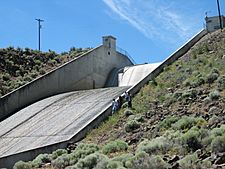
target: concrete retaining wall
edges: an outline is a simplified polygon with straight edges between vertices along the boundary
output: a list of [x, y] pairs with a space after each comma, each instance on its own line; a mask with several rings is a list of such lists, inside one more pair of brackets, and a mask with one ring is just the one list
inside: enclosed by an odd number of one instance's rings
[[0, 99], [0, 121], [8, 117], [17, 111], [37, 101], [53, 95], [76, 90], [90, 89], [97, 88], [101, 88], [105, 85], [107, 78], [109, 74], [113, 68], [119, 68], [134, 64], [125, 56], [115, 51], [116, 50], [103, 45], [96, 48], [62, 66], [41, 77], [18, 89], [6, 95]]

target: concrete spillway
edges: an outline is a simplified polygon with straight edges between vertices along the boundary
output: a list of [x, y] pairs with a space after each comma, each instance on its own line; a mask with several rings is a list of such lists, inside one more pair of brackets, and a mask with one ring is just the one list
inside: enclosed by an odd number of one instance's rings
[[112, 99], [117, 97], [127, 90], [130, 86], [141, 80], [157, 67], [160, 64], [146, 64], [129, 67], [126, 67], [118, 74], [119, 82], [122, 87], [115, 87], [81, 91], [70, 92], [53, 96], [33, 104], [23, 109], [0, 123], [0, 159], [6, 157], [17, 154], [42, 148], [62, 142], [66, 142], [70, 140], [83, 128], [85, 127], [107, 107], [111, 104]]
[[61, 94], [48, 98], [33, 104], [18, 112], [12, 116], [0, 123], [0, 158], [42, 147], [64, 141], [69, 140], [91, 121], [100, 114], [102, 110], [110, 104], [112, 99], [119, 96], [119, 95], [129, 88], [127, 87], [119, 87], [115, 88], [108, 88], [92, 90], [69, 92], [70, 93]]
[[153, 63], [149, 64], [144, 64], [129, 66], [123, 67], [125, 68], [116, 69], [112, 70], [106, 84], [104, 84], [108, 87], [117, 86], [132, 86], [138, 83], [142, 80], [159, 66], [162, 63]]
[[85, 127], [107, 107], [111, 104], [112, 99], [117, 97], [127, 90], [132, 85], [141, 80], [157, 67], [160, 64], [145, 64], [130, 67], [126, 67], [118, 74], [119, 82], [122, 87], [115, 87], [91, 90], [79, 91], [72, 92], [61, 94], [42, 100], [23, 109], [0, 123], [0, 159], [6, 157], [20, 153], [37, 149], [62, 142], [70, 141], [81, 129]]
[[151, 64], [145, 64], [141, 65], [129, 66], [125, 67], [123, 70], [119, 72], [118, 77], [118, 86], [132, 86], [134, 85], [140, 81], [148, 75], [160, 65], [162, 63], [153, 63]]

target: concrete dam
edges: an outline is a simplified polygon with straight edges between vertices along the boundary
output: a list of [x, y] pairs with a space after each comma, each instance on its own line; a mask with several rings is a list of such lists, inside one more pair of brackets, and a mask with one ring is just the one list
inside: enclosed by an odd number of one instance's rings
[[0, 167], [12, 168], [15, 163], [20, 160], [28, 161], [32, 159], [40, 153], [49, 153], [57, 149], [67, 147], [68, 143], [72, 142], [76, 142], [82, 139], [88, 131], [97, 126], [105, 119], [111, 115], [111, 102], [113, 98], [117, 98], [126, 91], [130, 91], [132, 95], [136, 93], [150, 80], [155, 77], [168, 65], [172, 63], [184, 54], [198, 41], [207, 33], [203, 30], [191, 39], [173, 54], [161, 63], [150, 64], [134, 65], [128, 57], [121, 53], [116, 51], [116, 39], [111, 36], [103, 37], [103, 45], [92, 50], [64, 65], [20, 88], [2, 97], [0, 101]]

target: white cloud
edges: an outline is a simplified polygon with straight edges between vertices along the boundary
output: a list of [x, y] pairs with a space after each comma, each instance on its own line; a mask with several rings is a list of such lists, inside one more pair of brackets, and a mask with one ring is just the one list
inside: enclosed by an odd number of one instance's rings
[[113, 12], [120, 16], [121, 19], [126, 20], [130, 24], [137, 29], [143, 34], [150, 39], [152, 39], [156, 37], [162, 40], [173, 43], [178, 40], [183, 41], [193, 35], [193, 30], [195, 31], [191, 25], [192, 23], [187, 22], [187, 17], [175, 10], [177, 5], [168, 0], [161, 1], [155, 0], [124, 0], [102, 0]]

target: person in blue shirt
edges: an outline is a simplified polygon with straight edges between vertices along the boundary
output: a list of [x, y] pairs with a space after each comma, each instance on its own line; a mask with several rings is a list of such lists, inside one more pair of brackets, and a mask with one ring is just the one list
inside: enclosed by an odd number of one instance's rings
[[113, 114], [117, 111], [118, 107], [118, 105], [117, 101], [114, 100], [116, 99], [113, 99], [112, 104], [112, 114]]

